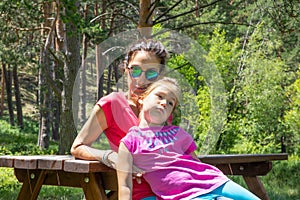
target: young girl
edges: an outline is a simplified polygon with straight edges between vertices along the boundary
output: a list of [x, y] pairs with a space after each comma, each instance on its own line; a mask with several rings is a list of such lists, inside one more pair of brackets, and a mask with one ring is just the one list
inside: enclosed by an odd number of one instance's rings
[[196, 149], [196, 145], [191, 136], [178, 126], [163, 126], [179, 102], [180, 90], [175, 80], [168, 78], [163, 78], [150, 86], [138, 101], [143, 106], [139, 115], [140, 121], [139, 126], [135, 126], [130, 129], [128, 134], [122, 139], [119, 148], [119, 157], [117, 166], [119, 193], [119, 199], [126, 200], [132, 198], [132, 168], [133, 164], [146, 172], [142, 175], [150, 185], [156, 196], [148, 199], [170, 199], [174, 200], [191, 199], [218, 199], [255, 200], [259, 198], [242, 187], [230, 180], [216, 167], [200, 162], [194, 152]]

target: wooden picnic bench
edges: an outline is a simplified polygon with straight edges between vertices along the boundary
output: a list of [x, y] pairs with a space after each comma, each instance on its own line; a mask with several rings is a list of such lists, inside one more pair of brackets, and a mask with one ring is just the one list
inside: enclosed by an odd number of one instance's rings
[[[43, 155], [41, 156], [0, 156], [0, 167], [7, 167], [14, 168], [15, 175], [19, 182], [23, 183], [20, 191], [18, 195], [18, 200], [28, 200], [37, 199], [41, 188], [44, 185], [65, 186], [82, 188], [86, 199], [89, 200], [110, 200], [117, 199], [117, 179], [115, 170], [107, 167], [99, 162], [95, 161], [78, 160], [71, 156], [65, 156]], [[237, 154], [235, 155], [211, 155], [199, 156], [202, 162], [208, 163], [216, 166], [227, 175], [242, 175], [249, 189], [263, 200], [270, 200], [258, 176], [265, 176], [272, 168], [272, 161], [279, 160], [288, 160], [288, 154]]]

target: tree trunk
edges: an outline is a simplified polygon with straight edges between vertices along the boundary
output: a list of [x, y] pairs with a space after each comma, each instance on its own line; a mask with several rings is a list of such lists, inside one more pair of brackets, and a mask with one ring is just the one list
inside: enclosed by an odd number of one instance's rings
[[103, 92], [103, 88], [104, 70], [102, 66], [103, 65], [101, 58], [103, 58], [103, 56], [101, 56], [101, 51], [99, 45], [96, 45], [96, 52], [95, 50], [96, 54], [96, 62], [97, 78], [98, 95], [97, 97], [99, 100], [102, 96], [103, 98], [104, 93]]
[[15, 98], [16, 102], [17, 116], [17, 124], [22, 130], [23, 128], [23, 114], [22, 109], [21, 96], [20, 92], [18, 76], [16, 64], [15, 66], [14, 64], [13, 69], [13, 80], [14, 84]]
[[4, 108], [4, 103], [5, 93], [4, 89], [5, 91], [5, 76], [4, 69], [5, 65], [3, 63], [1, 69], [2, 70], [1, 83], [1, 95], [0, 110], [0, 118], [3, 114]]
[[[62, 106], [61, 96], [58, 97], [60, 98], [57, 98], [53, 99], [52, 104], [53, 117], [52, 128], [52, 139], [56, 141], [60, 140], [59, 139], [60, 116], [61, 114], [61, 104]], [[55, 37], [55, 46], [56, 52], [63, 52], [65, 48], [64, 39], [65, 41], [65, 32], [64, 30], [65, 28], [60, 16], [60, 12], [56, 11], [57, 15], [58, 13], [56, 24], [56, 31], [57, 37]], [[59, 83], [59, 80], [63, 80], [63, 66], [59, 61], [55, 61], [53, 76], [53, 80], [58, 80], [55, 82]], [[62, 85], [58, 83], [59, 90], [62, 91]], [[58, 6], [56, 6], [56, 9], [58, 9]]]
[[140, 0], [140, 4], [139, 21], [138, 28], [140, 32], [142, 37], [149, 38], [151, 37], [153, 23], [152, 20], [152, 15], [153, 11], [151, 14], [151, 0]]
[[[69, 153], [72, 144], [77, 134], [77, 131], [74, 123], [73, 112], [78, 113], [78, 110], [74, 110], [72, 113], [72, 96], [73, 86], [75, 82], [76, 75], [80, 65], [80, 44], [79, 33], [76, 24], [70, 20], [66, 25], [66, 53], [67, 51], [66, 59], [64, 65], [64, 78], [62, 96], [62, 105], [60, 137], [59, 152], [61, 154]], [[65, 6], [65, 13], [69, 16], [75, 15], [78, 13], [74, 13], [72, 8], [77, 7], [78, 2], [74, 2], [74, 5], [69, 5]], [[74, 102], [78, 99], [73, 99]]]
[[[50, 102], [50, 88], [46, 81], [46, 76], [52, 76], [48, 73], [50, 70], [50, 66], [51, 64], [49, 52], [47, 46], [49, 45], [50, 47], [51, 40], [49, 36], [48, 36], [45, 43], [45, 47], [42, 47], [40, 57], [39, 81], [39, 106], [40, 112], [39, 125], [38, 146], [42, 149], [47, 149], [49, 146], [50, 136], [49, 138], [50, 132], [50, 116], [51, 118], [50, 112], [51, 108], [50, 107], [51, 103]], [[51, 4], [49, 3], [45, 3], [43, 4], [44, 14], [44, 22], [43, 27], [47, 27], [47, 28], [51, 27], [51, 24], [49, 20], [51, 9]], [[50, 33], [49, 29], [43, 29], [41, 33], [43, 37], [44, 37]]]
[[112, 79], [111, 81], [112, 76], [112, 72], [113, 64], [111, 64], [108, 69], [107, 82], [107, 87], [106, 91], [107, 89], [107, 94], [111, 93], [111, 83]]
[[43, 68], [49, 67], [50, 63], [49, 58], [49, 52], [46, 51], [42, 49], [41, 58], [41, 66], [39, 72], [39, 106], [40, 112], [39, 127], [38, 146], [42, 149], [46, 149], [49, 147], [49, 143], [50, 137], [49, 139], [50, 131], [50, 112], [49, 101], [50, 89], [48, 85], [46, 83], [45, 78], [44, 76], [48, 75], [44, 72], [47, 71]]
[[[79, 106], [80, 112], [79, 118], [80, 126], [84, 124], [86, 120], [86, 63], [87, 51], [88, 39], [86, 33], [83, 34], [82, 45], [82, 54], [81, 69], [80, 73], [81, 72], [80, 76], [81, 80], [80, 87], [80, 104]], [[87, 18], [88, 11], [88, 7], [89, 6], [85, 5], [84, 10], [84, 20], [88, 19]]]
[[[97, 80], [98, 93], [97, 98], [100, 99], [104, 94], [103, 89], [104, 71], [104, 64], [103, 59], [102, 61], [103, 56], [101, 56], [101, 51], [99, 46], [98, 44], [95, 46], [96, 50], [95, 49], [96, 57], [96, 62]], [[102, 3], [102, 13], [100, 14], [105, 14], [106, 8], [106, 3], [104, 0]], [[96, 4], [95, 7], [95, 16], [97, 16], [99, 15], [98, 10], [98, 4]], [[105, 26], [105, 19], [102, 19], [101, 23], [101, 27]]]
[[11, 72], [10, 65], [8, 65], [8, 69], [6, 69], [6, 65], [4, 64], [2, 64], [2, 68], [4, 73], [5, 84], [6, 86], [7, 100], [9, 115], [10, 125], [13, 126], [14, 126], [14, 114], [13, 110], [12, 95], [12, 83]]

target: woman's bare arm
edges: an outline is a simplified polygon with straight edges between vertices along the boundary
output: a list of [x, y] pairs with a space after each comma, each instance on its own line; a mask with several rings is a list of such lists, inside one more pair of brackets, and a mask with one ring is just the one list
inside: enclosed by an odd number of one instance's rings
[[119, 148], [118, 158], [117, 167], [118, 185], [119, 191], [118, 195], [118, 199], [127, 200], [131, 200], [132, 198], [132, 172], [133, 162], [131, 153], [130, 153], [125, 145], [121, 141]]
[[99, 150], [91, 147], [92, 144], [100, 135], [107, 127], [107, 124], [105, 115], [102, 109], [97, 105], [95, 105], [89, 118], [82, 128], [77, 136], [74, 141], [71, 148], [71, 154], [77, 158], [88, 160], [102, 160], [102, 157], [105, 151], [103, 150]]

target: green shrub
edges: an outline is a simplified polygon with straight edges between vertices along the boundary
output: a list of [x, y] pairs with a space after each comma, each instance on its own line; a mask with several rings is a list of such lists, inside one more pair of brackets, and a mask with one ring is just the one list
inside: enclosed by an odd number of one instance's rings
[[24, 122], [24, 129], [21, 130], [20, 128], [11, 126], [4, 120], [0, 120], [0, 155], [31, 155], [52, 154], [56, 154], [59, 145], [55, 142], [51, 141], [49, 149], [45, 150], [41, 150], [37, 145], [38, 129], [37, 122], [26, 120]]

